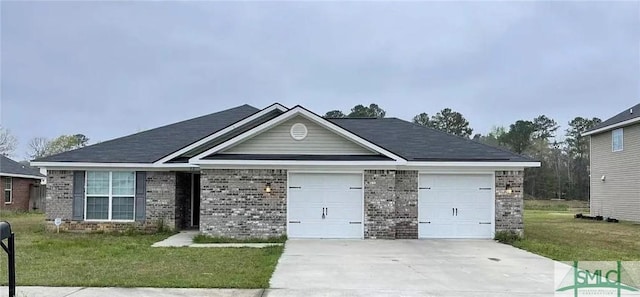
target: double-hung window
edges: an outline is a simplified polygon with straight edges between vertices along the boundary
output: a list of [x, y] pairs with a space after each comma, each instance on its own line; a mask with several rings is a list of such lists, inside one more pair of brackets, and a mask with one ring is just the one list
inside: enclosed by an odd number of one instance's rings
[[612, 150], [613, 152], [622, 151], [623, 149], [623, 129], [621, 128], [612, 131]]
[[86, 179], [86, 211], [85, 216], [86, 220], [118, 220], [129, 221], [134, 220], [135, 188], [135, 172], [126, 172], [88, 171]]
[[11, 204], [12, 202], [12, 178], [10, 177], [4, 177], [4, 203], [7, 204]]

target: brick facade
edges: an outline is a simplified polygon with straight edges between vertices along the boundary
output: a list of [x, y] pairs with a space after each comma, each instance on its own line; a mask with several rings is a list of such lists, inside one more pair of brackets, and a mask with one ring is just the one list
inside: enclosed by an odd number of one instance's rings
[[[286, 170], [253, 169], [240, 170], [220, 169], [201, 170], [201, 180], [200, 231], [205, 234], [213, 236], [221, 236], [237, 238], [279, 236], [286, 234], [286, 210], [287, 174]], [[266, 194], [265, 189], [268, 182], [272, 191]]]
[[374, 239], [391, 239], [395, 238], [396, 212], [396, 199], [395, 195], [396, 173], [394, 170], [366, 170], [364, 173], [364, 211], [365, 215], [364, 222], [364, 237]]
[[50, 221], [54, 220], [56, 218], [60, 218], [64, 221], [70, 221], [72, 218], [73, 190], [73, 171], [63, 170], [47, 170], [47, 194], [45, 199], [46, 209], [46, 219]]
[[418, 239], [418, 171], [396, 171], [395, 188], [396, 201], [395, 206], [396, 226], [395, 224], [396, 234], [396, 238], [401, 239]]
[[[287, 170], [268, 169], [206, 169], [201, 171], [200, 231], [207, 235], [239, 238], [280, 236], [286, 234], [287, 204]], [[48, 174], [47, 193], [47, 221], [59, 217], [64, 219], [63, 229], [74, 230], [123, 231], [131, 228], [153, 230], [160, 221], [170, 228], [188, 228], [191, 220], [191, 173], [147, 172], [146, 218], [144, 222], [128, 223], [93, 222], [71, 221], [73, 189], [73, 171], [60, 171], [50, 170]], [[364, 170], [364, 239], [418, 239], [418, 171], [398, 170]], [[522, 235], [523, 230], [523, 171], [496, 171], [495, 176], [495, 219], [496, 231], [512, 230]], [[265, 192], [266, 184], [270, 184], [271, 192]], [[510, 192], [505, 189], [509, 184]]]
[[[5, 177], [3, 176], [0, 180], [0, 189], [2, 189], [1, 196], [0, 206], [0, 210], [23, 211], [28, 211], [31, 209], [30, 200], [31, 192], [33, 187], [40, 184], [40, 180], [36, 179], [31, 179], [15, 177]], [[7, 178], [11, 180], [11, 194], [12, 198], [10, 203], [5, 203], [4, 191], [5, 189], [5, 181]]]
[[190, 183], [177, 183], [177, 172], [147, 172], [146, 181], [146, 206], [145, 220], [138, 222], [96, 222], [72, 221], [73, 197], [73, 171], [65, 170], [49, 170], [47, 180], [46, 217], [48, 229], [56, 229], [52, 221], [56, 218], [62, 218], [61, 230], [74, 231], [123, 231], [131, 229], [146, 231], [155, 231], [162, 223], [166, 228], [173, 229], [180, 228], [183, 223], [182, 210], [176, 206], [176, 197], [191, 192], [177, 186], [188, 187]]
[[[523, 197], [523, 185], [524, 171], [497, 171], [495, 174], [495, 216], [496, 232], [503, 231], [514, 231], [522, 236], [524, 230], [523, 215], [524, 206]], [[509, 185], [511, 192], [507, 191], [507, 185]]]

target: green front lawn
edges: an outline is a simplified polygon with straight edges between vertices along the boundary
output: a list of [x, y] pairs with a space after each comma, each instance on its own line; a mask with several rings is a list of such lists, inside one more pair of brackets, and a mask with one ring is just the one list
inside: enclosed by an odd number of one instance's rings
[[514, 246], [557, 260], [566, 261], [580, 260], [584, 261], [627, 260], [640, 260], [640, 224], [634, 224], [629, 222], [609, 223], [602, 221], [593, 221], [574, 218], [575, 211], [534, 210], [525, 208], [525, 234], [524, 239], [514, 242]]
[[[48, 286], [99, 286], [134, 287], [192, 287], [215, 288], [266, 288], [280, 256], [283, 250], [282, 246], [262, 248], [152, 248], [150, 245], [165, 238], [170, 234], [140, 235], [53, 233], [43, 231], [43, 214], [20, 214], [0, 213], [0, 220], [10, 221], [16, 235], [17, 284], [23, 286], [33, 285]], [[7, 285], [6, 257], [3, 250], [0, 256], [0, 285]]]

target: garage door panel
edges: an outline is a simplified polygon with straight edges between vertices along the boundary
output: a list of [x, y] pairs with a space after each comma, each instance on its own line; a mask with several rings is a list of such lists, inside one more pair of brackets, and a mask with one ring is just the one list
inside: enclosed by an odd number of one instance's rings
[[493, 216], [493, 175], [455, 174], [434, 175], [424, 174], [419, 177], [418, 206], [419, 228], [419, 237], [424, 238], [490, 238], [493, 228], [492, 222]]
[[[289, 221], [300, 221], [300, 223], [288, 223], [288, 235], [293, 238], [362, 238], [363, 234], [362, 224], [350, 224], [350, 222], [362, 222], [363, 211], [362, 174], [304, 173], [290, 173], [289, 178], [289, 204], [287, 209]], [[325, 209], [325, 219], [321, 217]]]
[[289, 199], [289, 205], [294, 206], [311, 204], [315, 203], [322, 204], [324, 200], [324, 194], [322, 191], [303, 189], [290, 189], [289, 193], [290, 197], [296, 197], [293, 199]]
[[288, 236], [294, 238], [321, 238], [325, 232], [324, 229], [324, 225], [320, 222], [311, 222], [291, 223], [291, 221], [288, 225]]
[[481, 224], [478, 222], [473, 222], [461, 222], [456, 225], [457, 230], [456, 231], [459, 237], [468, 238], [487, 238], [491, 237], [491, 233], [492, 225], [490, 224]]
[[355, 224], [335, 222], [329, 221], [325, 223], [325, 238], [360, 238], [363, 236], [355, 234], [361, 234], [361, 228], [362, 230], [361, 224]]
[[427, 221], [427, 222], [418, 223], [421, 230], [420, 238], [446, 238], [450, 237], [450, 234], [455, 233], [455, 229], [456, 227], [454, 223], [448, 222]]

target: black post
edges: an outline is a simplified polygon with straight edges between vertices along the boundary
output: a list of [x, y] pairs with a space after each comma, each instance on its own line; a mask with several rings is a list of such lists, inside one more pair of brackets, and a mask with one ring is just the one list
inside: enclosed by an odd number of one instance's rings
[[[0, 221], [0, 247], [7, 253], [8, 259], [8, 266], [9, 288], [9, 297], [15, 297], [16, 293], [15, 267], [15, 234], [11, 231], [11, 227], [9, 223], [5, 221]], [[8, 239], [8, 245], [5, 245], [3, 241], [4, 239]]]
[[8, 239], [8, 246], [9, 250], [8, 261], [9, 293], [9, 297], [16, 297], [16, 292], [15, 257], [15, 234], [11, 232], [11, 236]]

